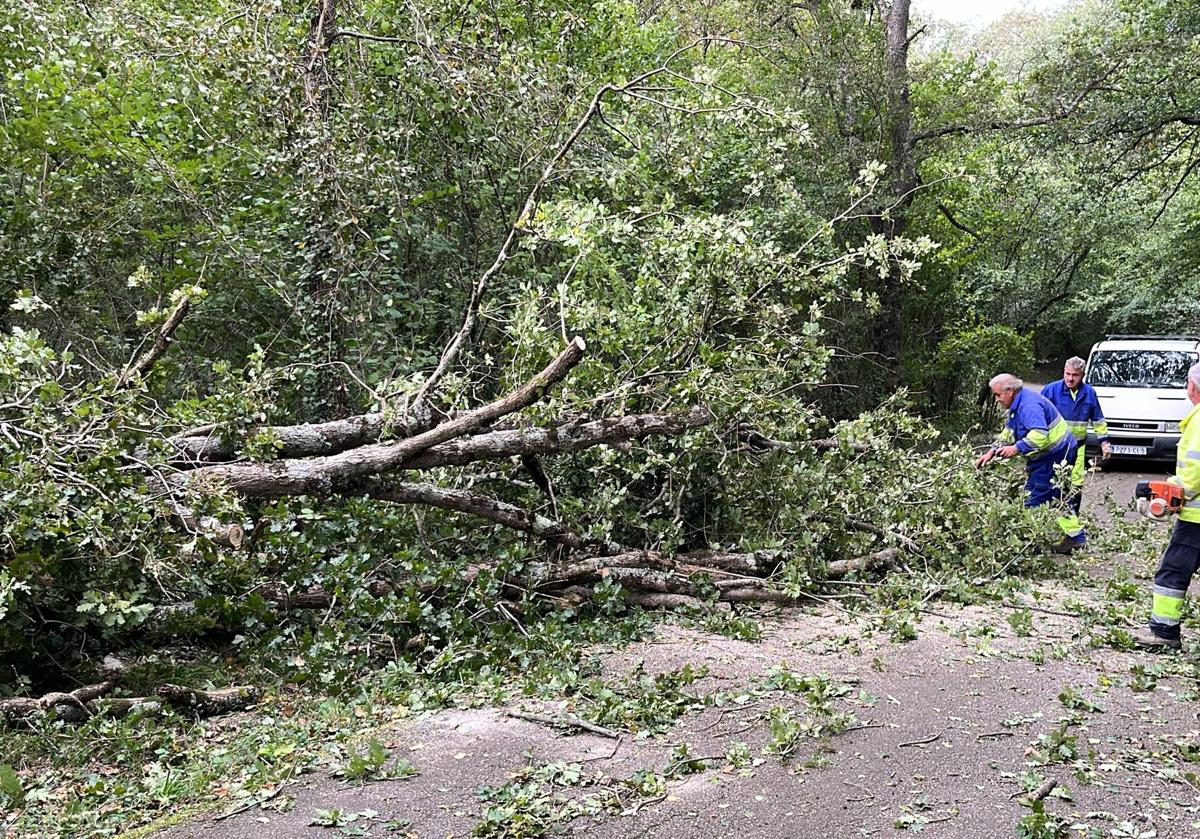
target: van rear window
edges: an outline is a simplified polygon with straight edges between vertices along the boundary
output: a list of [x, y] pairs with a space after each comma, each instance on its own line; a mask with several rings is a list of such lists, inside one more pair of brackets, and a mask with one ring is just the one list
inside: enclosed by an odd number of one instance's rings
[[1121, 350], [1117, 351], [1096, 351], [1088, 364], [1087, 381], [1095, 386], [1151, 388], [1186, 388], [1188, 368], [1199, 360], [1196, 352], [1162, 350]]

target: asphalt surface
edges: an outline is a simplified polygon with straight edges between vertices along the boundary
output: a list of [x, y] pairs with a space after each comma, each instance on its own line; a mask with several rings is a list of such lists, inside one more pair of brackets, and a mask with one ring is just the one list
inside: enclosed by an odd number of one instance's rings
[[[1073, 559], [1095, 572], [1092, 583], [1043, 582], [1010, 603], [963, 607], [934, 601], [920, 616], [912, 642], [896, 642], [872, 616], [850, 616], [833, 601], [810, 609], [781, 609], [759, 614], [764, 636], [749, 643], [665, 622], [653, 639], [621, 649], [595, 651], [607, 676], [618, 677], [640, 666], [652, 673], [676, 670], [686, 663], [709, 671], [692, 689], [696, 695], [722, 696], [721, 704], [689, 711], [663, 736], [610, 739], [590, 734], [573, 736], [506, 715], [507, 708], [441, 711], [381, 734], [387, 746], [420, 770], [417, 777], [358, 786], [314, 773], [286, 788], [288, 812], [250, 810], [225, 819], [202, 818], [157, 834], [158, 839], [223, 839], [339, 836], [346, 831], [312, 825], [316, 809], [375, 814], [353, 822], [354, 836], [461, 837], [479, 830], [486, 809], [479, 790], [507, 783], [523, 767], [554, 761], [578, 764], [590, 785], [541, 789], [541, 796], [581, 799], [601, 788], [618, 788], [638, 770], [665, 770], [681, 742], [696, 756], [713, 758], [701, 772], [669, 780], [665, 793], [629, 801], [624, 808], [548, 825], [551, 833], [605, 837], [793, 837], [903, 836], [918, 828], [927, 836], [1009, 839], [1028, 810], [1018, 804], [1023, 778], [1054, 778], [1070, 797], [1047, 799], [1046, 809], [1101, 836], [1200, 837], [1200, 792], [1189, 782], [1163, 775], [1153, 755], [1176, 754], [1180, 743], [1200, 739], [1189, 681], [1163, 676], [1151, 691], [1136, 690], [1130, 674], [1156, 667], [1156, 657], [1095, 643], [1079, 609], [1105, 610], [1110, 600], [1105, 581], [1116, 573], [1145, 585], [1156, 558], [1149, 552], [1143, 556], [1098, 556]], [[802, 698], [784, 693], [754, 693], [772, 666], [781, 664], [796, 673], [823, 673], [849, 688], [834, 703], [855, 719], [844, 733], [802, 738], [788, 761], [762, 754], [770, 741], [769, 710], [780, 707], [802, 720], [811, 718]], [[1136, 480], [1163, 473], [1139, 464], [1119, 464], [1088, 479], [1085, 510], [1108, 521], [1125, 514]], [[1043, 766], [1037, 757], [1064, 716], [1072, 716], [1073, 758]], [[1104, 711], [1069, 712], [1061, 697], [1071, 690]], [[755, 764], [736, 768], [724, 756], [744, 743]], [[1017, 608], [1034, 617], [1031, 631], [1020, 631], [1009, 619]], [[553, 716], [565, 708], [528, 701], [521, 708]]]

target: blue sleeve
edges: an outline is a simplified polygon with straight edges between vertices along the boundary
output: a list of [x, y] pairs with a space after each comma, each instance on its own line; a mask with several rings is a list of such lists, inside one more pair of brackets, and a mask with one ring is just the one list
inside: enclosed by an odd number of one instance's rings
[[1091, 399], [1090, 414], [1089, 418], [1091, 422], [1098, 441], [1102, 443], [1109, 441], [1107, 422], [1099, 401], [1099, 397], [1094, 388], [1091, 388]]

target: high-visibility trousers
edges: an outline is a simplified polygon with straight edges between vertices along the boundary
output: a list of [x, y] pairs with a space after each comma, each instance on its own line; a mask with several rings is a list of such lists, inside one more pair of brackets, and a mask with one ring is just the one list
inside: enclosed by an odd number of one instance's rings
[[1149, 628], [1154, 634], [1164, 638], [1178, 639], [1187, 590], [1200, 562], [1200, 524], [1177, 520], [1170, 541], [1163, 555], [1154, 578], [1152, 607]]

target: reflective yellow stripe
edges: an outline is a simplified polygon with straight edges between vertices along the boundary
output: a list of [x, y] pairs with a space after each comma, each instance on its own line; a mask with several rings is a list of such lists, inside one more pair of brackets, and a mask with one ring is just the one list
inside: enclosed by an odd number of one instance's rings
[[1160, 622], [1170, 624], [1176, 624], [1180, 622], [1182, 616], [1184, 604], [1184, 598], [1155, 592], [1152, 596], [1152, 618]]
[[1086, 452], [1084, 447], [1080, 446], [1077, 450], [1077, 453], [1074, 465], [1072, 469], [1071, 480], [1074, 487], [1077, 491], [1083, 485], [1086, 473]]
[[1100, 421], [1093, 424], [1093, 429], [1096, 435], [1102, 437], [1108, 435], [1108, 427], [1106, 421]]
[[1057, 443], [1065, 437], [1069, 432], [1066, 422], [1061, 417], [1049, 428], [1049, 444], [1053, 445]]
[[1084, 529], [1080, 520], [1074, 513], [1057, 518], [1056, 522], [1059, 527], [1067, 537], [1076, 538], [1084, 534]]
[[1070, 432], [1066, 423], [1060, 416], [1047, 432], [1040, 429], [1030, 429], [1024, 439], [1036, 450], [1045, 451], [1050, 449], [1066, 437]]
[[1014, 442], [1014, 435], [1012, 429], [1006, 427], [1001, 432], [998, 439], [1002, 442], [1010, 444]]

